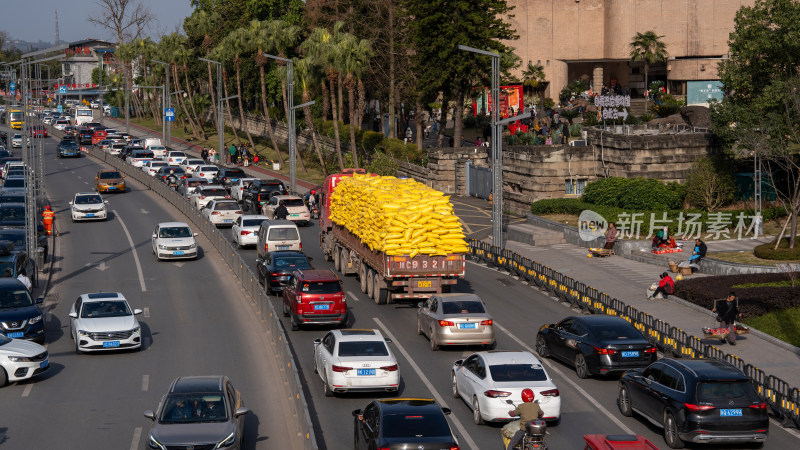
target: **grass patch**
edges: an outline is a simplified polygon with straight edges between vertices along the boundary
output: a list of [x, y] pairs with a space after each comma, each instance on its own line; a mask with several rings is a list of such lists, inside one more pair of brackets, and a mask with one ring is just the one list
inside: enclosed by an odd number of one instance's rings
[[800, 263], [800, 260], [793, 261], [789, 260], [785, 261], [764, 259], [756, 257], [751, 251], [732, 251], [728, 252], [710, 252], [706, 255], [710, 258], [731, 262], [745, 264], [755, 265], [774, 266], [779, 264], [794, 263]]
[[800, 314], [800, 307], [795, 307], [784, 310], [772, 312], [756, 317], [744, 320], [745, 324], [759, 330], [783, 341], [796, 346], [800, 346]]
[[577, 227], [578, 221], [578, 216], [574, 215], [562, 214], [549, 214], [540, 216], [546, 219], [573, 227]]
[[734, 288], [749, 288], [772, 287], [793, 287], [791, 280], [781, 280], [777, 281], [758, 283], [747, 283], [735, 285], [731, 286]]

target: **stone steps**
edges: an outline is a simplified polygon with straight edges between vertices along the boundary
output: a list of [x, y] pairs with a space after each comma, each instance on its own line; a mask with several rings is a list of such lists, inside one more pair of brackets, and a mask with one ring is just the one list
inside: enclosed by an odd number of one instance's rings
[[530, 245], [543, 246], [562, 244], [566, 243], [562, 232], [550, 230], [525, 223], [507, 225], [507, 241], [519, 242]]

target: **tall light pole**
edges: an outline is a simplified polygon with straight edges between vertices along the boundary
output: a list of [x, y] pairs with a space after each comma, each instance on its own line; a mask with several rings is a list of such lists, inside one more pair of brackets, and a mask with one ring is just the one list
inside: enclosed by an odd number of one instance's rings
[[290, 192], [295, 193], [297, 181], [296, 178], [296, 146], [295, 111], [293, 93], [293, 60], [265, 53], [262, 56], [280, 61], [285, 62], [287, 66], [287, 93], [288, 137], [287, 141], [289, 154], [290, 168]]
[[164, 91], [165, 98], [165, 102], [163, 106], [162, 119], [166, 130], [165, 135], [166, 136], [164, 144], [165, 147], [169, 148], [170, 144], [171, 132], [171, 123], [167, 123], [166, 118], [166, 111], [171, 105], [171, 96], [169, 95], [170, 77], [170, 67], [171, 67], [169, 63], [159, 61], [151, 59], [150, 61], [165, 66], [165, 74], [166, 72]]
[[217, 66], [217, 108], [216, 106], [217, 118], [218, 149], [217, 154], [222, 158], [225, 150], [224, 137], [224, 119], [222, 111], [223, 100], [222, 95], [222, 63], [220, 62], [204, 58], [198, 58], [199, 60], [218, 65]]

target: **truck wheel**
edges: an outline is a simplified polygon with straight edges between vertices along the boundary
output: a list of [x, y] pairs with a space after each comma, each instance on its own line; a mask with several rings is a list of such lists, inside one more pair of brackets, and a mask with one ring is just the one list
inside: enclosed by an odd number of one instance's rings
[[375, 303], [380, 305], [386, 303], [386, 290], [380, 288], [380, 276], [376, 272], [373, 276], [373, 298]]
[[334, 263], [334, 268], [336, 271], [341, 273], [340, 264], [341, 255], [339, 247], [335, 247], [333, 251]]
[[339, 271], [340, 271], [342, 275], [347, 275], [348, 258], [346, 254], [348, 252], [343, 248], [341, 248], [340, 251], [339, 263], [340, 263]]
[[388, 303], [394, 303], [394, 300], [389, 298], [389, 293], [388, 289], [381, 288], [376, 292], [376, 296], [377, 298], [376, 302], [381, 305], [384, 305]]
[[367, 290], [366, 293], [369, 299], [374, 299], [374, 271], [370, 268], [366, 268], [366, 286]]
[[367, 291], [367, 270], [368, 270], [366, 265], [362, 263], [360, 267], [359, 273], [360, 283], [360, 288], [362, 293], [366, 293]]

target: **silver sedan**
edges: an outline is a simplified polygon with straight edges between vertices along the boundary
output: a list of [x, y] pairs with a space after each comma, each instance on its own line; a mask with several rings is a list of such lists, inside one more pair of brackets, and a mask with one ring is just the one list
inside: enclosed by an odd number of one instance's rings
[[418, 334], [428, 336], [432, 350], [436, 350], [443, 345], [481, 345], [487, 348], [492, 348], [495, 342], [495, 337], [492, 317], [486, 312], [483, 301], [475, 294], [436, 294], [426, 301], [420, 303], [417, 314]]

